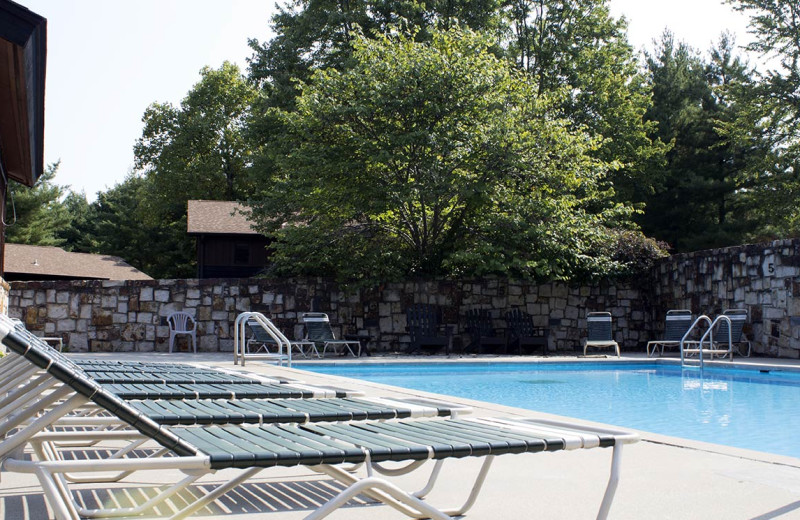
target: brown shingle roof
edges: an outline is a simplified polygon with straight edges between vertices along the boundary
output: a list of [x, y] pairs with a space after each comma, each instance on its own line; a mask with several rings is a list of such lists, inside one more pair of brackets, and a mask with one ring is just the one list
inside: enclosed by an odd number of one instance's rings
[[260, 234], [251, 228], [251, 222], [239, 211], [247, 208], [239, 202], [227, 201], [189, 200], [187, 211], [187, 233], [192, 234], [238, 234], [255, 235]]
[[80, 279], [133, 280], [151, 280], [151, 277], [128, 264], [122, 258], [108, 255], [69, 252], [57, 247], [24, 245], [6, 243], [5, 248], [5, 271], [8, 278], [14, 278], [13, 274], [22, 275], [28, 279], [34, 279], [38, 276], [47, 277], [58, 277]]

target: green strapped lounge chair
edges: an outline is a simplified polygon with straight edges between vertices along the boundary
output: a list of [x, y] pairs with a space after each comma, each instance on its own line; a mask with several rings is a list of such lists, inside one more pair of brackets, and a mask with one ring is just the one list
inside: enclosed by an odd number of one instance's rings
[[610, 313], [606, 312], [591, 312], [587, 314], [587, 326], [588, 332], [586, 340], [584, 342], [583, 354], [586, 355], [588, 347], [599, 348], [612, 348], [615, 350], [617, 357], [620, 357], [620, 350], [619, 346], [612, 336], [612, 318]]
[[[509, 419], [427, 419], [303, 424], [272, 424], [256, 426], [162, 426], [91, 379], [62, 356], [49, 355], [40, 341], [30, 339], [0, 319], [0, 339], [10, 350], [45, 371], [39, 377], [49, 390], [45, 393], [19, 395], [26, 404], [25, 410], [4, 418], [0, 455], [5, 470], [35, 474], [57, 519], [64, 520], [101, 514], [134, 518], [166, 501], [204, 476], [219, 469], [238, 468], [239, 472], [230, 480], [186, 506], [172, 518], [185, 518], [266, 468], [278, 466], [304, 466], [334, 478], [346, 488], [306, 518], [321, 519], [360, 493], [382, 502], [409, 516], [444, 519], [464, 513], [473, 503], [482, 486], [493, 458], [498, 455], [605, 447], [613, 447], [611, 475], [597, 518], [606, 518], [618, 483], [622, 444], [638, 440], [632, 433], [586, 428], [548, 421]], [[145, 502], [129, 509], [114, 509], [113, 504], [103, 511], [85, 510], [70, 491], [68, 479], [95, 472], [162, 472], [169, 469], [181, 470], [186, 475], [173, 485], [151, 494]], [[103, 458], [76, 460], [26, 460], [19, 456], [21, 446], [68, 440], [112, 439], [131, 443], [155, 441], [172, 455], [161, 458]], [[485, 460], [465, 505], [451, 510], [442, 510], [422, 500], [433, 486], [443, 460], [468, 456], [481, 457]], [[46, 429], [89, 401], [129, 425], [133, 430], [60, 432]], [[416, 493], [409, 493], [373, 472], [397, 475], [415, 470], [426, 460], [436, 461], [428, 486]], [[339, 466], [344, 463], [365, 463], [368, 476], [361, 478]], [[403, 468], [388, 470], [380, 464], [389, 461], [409, 463]], [[12, 372], [18, 363], [14, 358], [7, 368]], [[27, 415], [31, 422], [20, 421], [19, 413]]]
[[[258, 352], [258, 350], [252, 351], [253, 345], [257, 345], [259, 349], [263, 349], [268, 354], [271, 347], [277, 352], [279, 349], [276, 341], [264, 328], [256, 319], [247, 320], [247, 326], [250, 331], [250, 335], [246, 342], [246, 346], [248, 353], [253, 352]], [[317, 358], [321, 358], [315, 342], [303, 340], [299, 341], [293, 341], [289, 341], [290, 348], [296, 349], [303, 358], [307, 358], [310, 353], [313, 353]]]
[[680, 343], [690, 328], [693, 322], [692, 314], [690, 310], [671, 310], [667, 312], [665, 320], [665, 329], [664, 338], [660, 340], [649, 341], [646, 346], [646, 350], [648, 357], [654, 355], [658, 349], [659, 355], [663, 355], [664, 347], [673, 347], [680, 348]]
[[343, 354], [346, 352], [355, 357], [360, 357], [361, 353], [361, 341], [353, 340], [337, 339], [331, 327], [327, 314], [316, 312], [302, 313], [301, 320], [305, 327], [306, 331], [306, 335], [304, 341], [312, 343], [316, 345], [314, 349], [319, 357], [318, 347], [322, 345], [322, 357], [324, 357], [329, 347], [335, 354]]

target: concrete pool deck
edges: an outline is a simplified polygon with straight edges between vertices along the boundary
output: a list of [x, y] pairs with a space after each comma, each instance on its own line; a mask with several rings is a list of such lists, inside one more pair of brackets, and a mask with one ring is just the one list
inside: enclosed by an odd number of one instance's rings
[[[621, 481], [608, 518], [615, 519], [663, 518], [668, 519], [747, 519], [800, 518], [800, 459], [640, 432], [641, 442], [624, 447]], [[501, 456], [496, 459], [480, 497], [465, 518], [480, 519], [510, 518], [575, 519], [595, 518], [608, 477], [611, 450], [595, 449], [564, 452]], [[270, 468], [194, 516], [207, 519], [302, 519], [338, 488], [327, 478], [303, 469]], [[293, 368], [276, 367], [257, 360], [248, 361], [245, 368], [232, 365], [232, 354], [92, 354], [91, 357], [137, 360], [198, 363], [229, 369], [300, 379], [308, 383], [331, 384], [362, 390], [373, 396], [430, 396], [423, 392], [302, 371], [302, 361]], [[31, 476], [3, 472], [0, 484], [0, 520], [51, 519], [36, 479]], [[435, 506], [452, 506], [464, 500], [481, 460], [468, 458], [446, 463], [439, 486], [429, 498]], [[81, 499], [87, 502], [121, 499], [141, 500], [142, 493], [136, 488], [175, 482], [180, 473], [167, 471], [145, 481], [135, 477], [117, 484], [75, 486]], [[365, 501], [355, 501], [332, 515], [331, 519], [394, 519], [405, 518], [391, 508]], [[552, 417], [546, 414], [477, 401], [447, 397], [452, 401], [473, 406], [475, 415], [489, 416]], [[800, 368], [797, 361], [749, 358], [735, 360], [753, 368], [776, 367], [787, 370]], [[421, 471], [399, 480], [403, 488], [421, 487], [426, 476]], [[468, 361], [536, 361], [542, 358], [469, 357]], [[356, 360], [336, 359], [334, 363], [395, 362], [393, 357], [376, 357]], [[209, 485], [226, 480], [231, 473], [227, 470], [201, 480]], [[545, 361], [576, 361], [575, 356], [552, 357]], [[199, 485], [192, 491], [204, 494], [210, 487]], [[646, 357], [624, 355], [622, 360], [642, 360]], [[618, 359], [589, 357], [590, 361]], [[402, 362], [414, 361], [409, 358], [395, 358]], [[426, 357], [425, 362], [441, 359]]]

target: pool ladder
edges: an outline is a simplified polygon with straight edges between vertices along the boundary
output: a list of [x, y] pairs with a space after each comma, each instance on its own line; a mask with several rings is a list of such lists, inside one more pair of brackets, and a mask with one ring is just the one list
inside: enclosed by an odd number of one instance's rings
[[[706, 315], [702, 315], [697, 318], [681, 339], [680, 345], [681, 363], [682, 367], [697, 366], [703, 369], [704, 363], [704, 354], [708, 354], [710, 360], [716, 355], [721, 357], [730, 356], [731, 361], [733, 358], [733, 345], [731, 327], [731, 321], [729, 317], [724, 314], [716, 317], [713, 321]], [[728, 343], [728, 349], [714, 348], [713, 332], [717, 324], [723, 321], [727, 323]], [[694, 330], [699, 328], [703, 323], [707, 324], [707, 329], [702, 335], [699, 341], [688, 339], [692, 334]], [[693, 366], [690, 362], [690, 356], [697, 354], [698, 364]], [[692, 348], [688, 348], [689, 345], [695, 346]], [[705, 349], [704, 344], [708, 346]]]

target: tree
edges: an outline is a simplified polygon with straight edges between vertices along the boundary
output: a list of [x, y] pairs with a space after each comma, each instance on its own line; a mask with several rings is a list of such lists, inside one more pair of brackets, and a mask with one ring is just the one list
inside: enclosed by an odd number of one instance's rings
[[96, 243], [94, 235], [94, 205], [89, 204], [84, 193], [79, 193], [70, 192], [64, 199], [63, 204], [69, 216], [69, 225], [58, 233], [58, 238], [63, 240], [63, 247], [65, 250], [78, 252], [94, 252], [96, 249]]
[[9, 183], [8, 203], [6, 209], [5, 221], [7, 225], [6, 230], [6, 240], [11, 243], [46, 246], [61, 246], [64, 241], [58, 235], [69, 226], [70, 216], [61, 200], [67, 189], [54, 183], [54, 179], [60, 163], [56, 162], [47, 166], [32, 189], [16, 183]]
[[557, 98], [563, 115], [578, 129], [604, 137], [593, 152], [599, 159], [614, 164], [607, 181], [614, 185], [616, 200], [639, 202], [652, 191], [652, 181], [644, 172], [653, 172], [653, 164], [662, 164], [665, 146], [651, 138], [654, 129], [642, 118], [649, 104], [649, 87], [638, 70], [632, 47], [626, 42], [626, 22], [611, 17], [605, 0], [512, 0], [504, 3], [494, 0], [399, 2], [384, 0], [369, 0], [357, 2], [296, 2], [284, 8], [272, 19], [276, 37], [262, 44], [252, 40], [254, 55], [250, 62], [250, 77], [262, 86], [264, 93], [251, 124], [252, 135], [263, 151], [258, 168], [265, 170], [274, 169], [270, 137], [278, 131], [278, 124], [269, 117], [269, 106], [293, 111], [299, 83], [309, 83], [314, 70], [331, 68], [342, 71], [354, 65], [351, 42], [353, 28], [359, 27], [367, 38], [387, 33], [400, 19], [419, 42], [429, 41], [435, 27], [461, 26], [485, 33], [491, 42], [490, 50], [498, 56], [504, 56], [532, 76], [536, 87], [533, 94]]
[[684, 251], [731, 245], [742, 239], [747, 221], [742, 214], [741, 179], [742, 160], [740, 152], [728, 142], [718, 128], [736, 117], [737, 106], [730, 96], [731, 89], [749, 79], [749, 70], [734, 53], [734, 41], [730, 35], [723, 35], [718, 45], [711, 50], [711, 60], [707, 63], [692, 49], [684, 43], [676, 43], [672, 34], [666, 31], [655, 51], [646, 56], [653, 86], [653, 105], [646, 116], [658, 124], [658, 138], [672, 144], [665, 167], [658, 167], [653, 175], [660, 179], [652, 196], [647, 198], [645, 212], [639, 220], [645, 233], [668, 242], [678, 251]]
[[750, 31], [757, 39], [746, 48], [770, 60], [766, 71], [758, 74], [757, 80], [734, 92], [742, 107], [734, 124], [725, 127], [726, 134], [734, 144], [747, 153], [747, 167], [750, 189], [747, 195], [751, 199], [752, 216], [759, 221], [759, 229], [752, 235], [757, 239], [800, 234], [800, 135], [800, 3], [783, 0], [727, 0], [735, 9], [750, 15]]
[[249, 42], [254, 53], [250, 61], [250, 78], [268, 89], [267, 105], [290, 110], [298, 93], [297, 80], [307, 82], [314, 70], [328, 68], [343, 70], [352, 64], [352, 33], [359, 28], [364, 35], [383, 34], [402, 21], [410, 31], [415, 29], [418, 40], [429, 39], [428, 29], [438, 23], [445, 24], [458, 23], [476, 30], [492, 31], [499, 34], [503, 29], [500, 8], [502, 3], [497, 0], [433, 0], [418, 2], [398, 2], [394, 0], [358, 0], [343, 2], [328, 0], [297, 0], [278, 7], [278, 13], [272, 18], [272, 27], [275, 35], [271, 40], [261, 43], [254, 39]]
[[105, 192], [99, 193], [97, 200], [85, 208], [85, 219], [77, 220], [81, 235], [91, 239], [76, 242], [75, 249], [84, 252], [119, 256], [134, 267], [156, 278], [190, 277], [195, 275], [194, 266], [194, 251], [186, 237], [186, 218], [171, 222], [156, 222], [147, 216], [148, 207], [144, 202], [149, 191], [148, 179], [130, 174], [125, 180]]
[[249, 163], [250, 152], [242, 131], [248, 111], [256, 93], [245, 80], [236, 65], [226, 62], [217, 70], [206, 68], [201, 70], [201, 80], [191, 89], [178, 108], [168, 104], [153, 103], [145, 112], [143, 134], [134, 147], [137, 170], [152, 180], [154, 205], [164, 202], [164, 206], [183, 205], [190, 198], [203, 198], [217, 200], [235, 200], [245, 194], [247, 182], [245, 171]]
[[[137, 198], [136, 214], [151, 235], [138, 244], [144, 249], [137, 256], [147, 272], [154, 276], [181, 277], [194, 275], [193, 240], [186, 235], [187, 201], [191, 199], [224, 200], [244, 200], [252, 190], [248, 173], [252, 153], [244, 133], [245, 121], [256, 93], [234, 64], [226, 62], [218, 69], [203, 68], [201, 79], [189, 92], [179, 107], [155, 103], [145, 111], [143, 134], [134, 147], [137, 173], [143, 181], [128, 180], [107, 204], [133, 208], [133, 197]], [[109, 207], [109, 216], [125, 218]]]
[[275, 111], [284, 125], [282, 148], [275, 154], [278, 171], [275, 183], [255, 197], [253, 217], [263, 231], [275, 237], [275, 271], [284, 274], [330, 274], [347, 281], [372, 282], [410, 275], [464, 274], [479, 275], [492, 273], [529, 277], [553, 278], [606, 273], [617, 267], [604, 253], [613, 241], [606, 225], [626, 223], [630, 209], [610, 201], [613, 192], [603, 190], [601, 183], [609, 165], [591, 156], [598, 142], [556, 117], [548, 96], [536, 95], [535, 86], [505, 61], [491, 54], [489, 40], [467, 29], [431, 30], [430, 42], [419, 42], [416, 32], [354, 37], [352, 66], [342, 72], [334, 69], [317, 70], [302, 90], [295, 111]]

